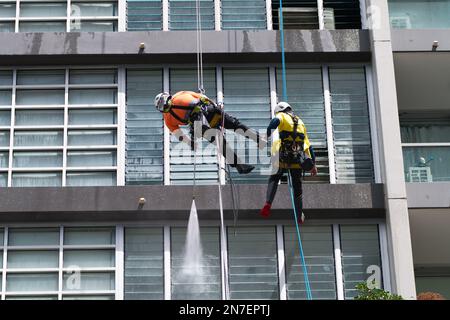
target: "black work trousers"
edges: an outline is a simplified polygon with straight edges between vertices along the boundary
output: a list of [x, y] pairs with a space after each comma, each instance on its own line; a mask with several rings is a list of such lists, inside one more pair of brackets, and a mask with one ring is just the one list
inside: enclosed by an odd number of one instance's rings
[[292, 183], [294, 198], [295, 205], [296, 207], [297, 215], [301, 215], [303, 209], [303, 205], [302, 182], [301, 180], [302, 176], [302, 169], [289, 169], [280, 168], [277, 172], [269, 177], [268, 186], [266, 197], [266, 202], [271, 204], [275, 197], [278, 187], [279, 182], [283, 175], [285, 173], [289, 170], [292, 179]]

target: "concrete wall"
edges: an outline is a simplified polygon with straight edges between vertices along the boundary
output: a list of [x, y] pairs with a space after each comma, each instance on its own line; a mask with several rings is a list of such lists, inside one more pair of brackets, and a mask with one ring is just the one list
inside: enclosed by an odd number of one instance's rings
[[416, 51], [430, 52], [433, 50], [432, 45], [434, 41], [439, 41], [439, 46], [435, 49], [438, 52], [450, 51], [450, 29], [431, 29], [427, 30], [419, 29], [391, 29], [393, 52], [418, 52]]

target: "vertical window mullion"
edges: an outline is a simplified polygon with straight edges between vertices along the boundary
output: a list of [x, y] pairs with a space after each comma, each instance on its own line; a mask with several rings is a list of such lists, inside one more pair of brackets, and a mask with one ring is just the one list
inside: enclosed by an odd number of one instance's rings
[[19, 25], [20, 9], [20, 0], [16, 0], [16, 9], [15, 26], [15, 32], [19, 32]]
[[124, 67], [119, 67], [118, 71], [118, 94], [117, 117], [118, 121], [117, 140], [117, 147], [116, 151], [117, 157], [117, 174], [116, 172], [118, 186], [125, 186], [125, 170], [126, 156], [125, 147], [126, 141], [125, 137], [126, 133], [126, 92], [126, 71]]
[[344, 286], [343, 281], [342, 262], [342, 258], [340, 240], [340, 234], [339, 225], [337, 224], [333, 224], [333, 236], [334, 252], [335, 268], [336, 280], [337, 296], [338, 300], [344, 300]]
[[215, 31], [220, 31], [221, 29], [221, 0], [214, 0], [215, 16]]
[[[218, 104], [223, 103], [223, 76], [222, 67], [217, 65], [216, 70], [216, 78], [217, 96], [217, 100]], [[225, 158], [220, 151], [219, 153], [218, 151], [218, 156], [220, 160], [218, 163], [219, 169], [219, 183], [223, 185], [224, 184], [226, 183], [226, 174], [224, 170], [221, 170], [221, 168], [225, 168], [226, 164], [225, 162]]]
[[331, 100], [329, 78], [329, 73], [328, 66], [322, 66], [322, 77], [324, 94], [325, 114], [326, 125], [327, 141], [328, 156], [329, 166], [329, 175], [331, 184], [336, 184], [335, 159], [334, 154], [335, 156], [334, 145], [333, 130], [333, 126], [331, 106]]
[[124, 300], [124, 225], [116, 225], [116, 232], [115, 241], [116, 239], [115, 248], [115, 291], [116, 289], [115, 298], [117, 300]]
[[[278, 101], [277, 90], [276, 68], [277, 67], [269, 67], [270, 87], [270, 92], [271, 112], [271, 118], [272, 118], [276, 115], [274, 111]], [[277, 130], [273, 133], [272, 137], [272, 141], [276, 141], [279, 137], [278, 130]]]
[[170, 226], [164, 226], [163, 245], [164, 255], [164, 300], [171, 300], [171, 247], [171, 243]]
[[390, 267], [387, 237], [386, 223], [383, 222], [378, 224], [379, 239], [380, 243], [381, 259], [382, 277], [383, 289], [390, 292], [392, 291], [391, 285], [390, 272]]
[[365, 0], [360, 0], [360, 7], [361, 25], [361, 29], [368, 29], [367, 20], [366, 8], [366, 4]]
[[272, 9], [272, 1], [277, 1], [275, 0], [266, 0], [266, 10], [267, 26], [267, 30], [273, 30], [273, 26]]
[[[164, 168], [163, 166], [164, 174], [164, 185], [170, 185], [170, 132], [166, 125], [164, 123]], [[168, 92], [170, 91], [170, 80], [169, 76], [170, 72], [168, 67], [164, 67], [163, 72], [163, 91]]]
[[277, 225], [276, 228], [277, 241], [278, 263], [279, 286], [280, 301], [281, 300], [287, 300], [286, 273], [286, 267], [284, 243], [283, 229], [283, 225]]
[[71, 15], [72, 11], [71, 6], [71, 1], [73, 0], [67, 0], [67, 6], [66, 10], [67, 12], [66, 27], [66, 31], [69, 32], [71, 31]]
[[127, 30], [126, 24], [127, 6], [127, 1], [125, 0], [118, 0], [118, 30], [119, 32], [123, 32]]
[[169, 31], [169, 0], [162, 0], [162, 4], [163, 22], [163, 31]]
[[324, 13], [323, 4], [323, 0], [317, 0], [317, 6], [319, 26], [319, 30], [323, 30], [325, 29], [324, 22]]
[[64, 234], [64, 227], [60, 225], [59, 249], [59, 256], [58, 285], [58, 300], [62, 300], [63, 282], [63, 254]]
[[3, 252], [3, 261], [2, 270], [3, 268], [2, 277], [2, 287], [0, 288], [1, 290], [1, 300], [5, 300], [6, 286], [6, 278], [7, 260], [7, 256], [8, 236], [8, 227], [5, 227], [4, 230]]
[[13, 85], [12, 94], [11, 111], [11, 115], [10, 138], [9, 149], [8, 170], [8, 186], [11, 187], [12, 185], [12, 177], [13, 155], [14, 134], [15, 116], [16, 94], [17, 75], [17, 71], [15, 68], [13, 71]]
[[222, 296], [222, 300], [230, 300], [229, 276], [229, 274], [228, 251], [227, 228], [224, 224], [220, 229], [220, 249], [221, 257], [220, 262], [221, 262]]
[[65, 73], [65, 79], [64, 110], [64, 116], [63, 149], [63, 161], [62, 182], [62, 187], [66, 186], [67, 164], [67, 156], [68, 134], [68, 114], [69, 92], [69, 72], [70, 72], [68, 68], [66, 68]]

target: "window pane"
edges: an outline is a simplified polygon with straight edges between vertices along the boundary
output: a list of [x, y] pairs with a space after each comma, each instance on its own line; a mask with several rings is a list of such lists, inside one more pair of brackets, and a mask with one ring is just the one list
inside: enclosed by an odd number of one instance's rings
[[163, 180], [163, 120], [160, 113], [154, 108], [150, 108], [148, 104], [154, 97], [154, 92], [162, 92], [162, 70], [133, 70], [127, 69], [127, 81], [126, 134], [126, 185], [153, 184], [162, 184]]
[[235, 29], [239, 30], [265, 29], [267, 28], [266, 17], [266, 0], [260, 0], [242, 1], [240, 0], [221, 0], [222, 8], [222, 29], [225, 30]]
[[63, 277], [63, 290], [68, 291], [91, 290], [95, 291], [106, 290], [114, 290], [115, 286], [115, 278], [114, 273], [100, 273], [94, 272], [90, 273], [86, 272], [82, 272], [78, 281], [74, 279], [73, 275], [69, 273], [65, 273]]
[[69, 92], [69, 104], [117, 104], [117, 89], [71, 89]]
[[12, 86], [13, 82], [13, 75], [11, 71], [0, 71], [0, 85], [5, 86]]
[[11, 117], [10, 119], [11, 112], [9, 110], [7, 111], [0, 110], [0, 126], [10, 126], [11, 124]]
[[72, 31], [81, 32], [99, 32], [118, 31], [117, 28], [117, 22], [115, 21], [81, 21], [81, 23], [75, 23], [71, 24], [71, 29]]
[[0, 147], [8, 147], [10, 144], [10, 136], [9, 131], [0, 131]]
[[59, 228], [10, 228], [8, 234], [8, 246], [23, 246], [46, 245], [59, 245]]
[[68, 151], [68, 167], [90, 167], [111, 166], [116, 166], [116, 151]]
[[[360, 283], [366, 281], [373, 271], [370, 271], [369, 267], [379, 268], [381, 277], [381, 260], [377, 225], [340, 225], [341, 240], [342, 260], [344, 280], [344, 291], [346, 299], [353, 299], [357, 293], [355, 286]], [[379, 285], [382, 286], [381, 282]]]
[[423, 114], [420, 113], [416, 114], [411, 114], [409, 117], [405, 116], [400, 116], [401, 130], [401, 137], [402, 143], [431, 143], [450, 142], [450, 116], [443, 114], [439, 114], [431, 116], [428, 114]]
[[124, 284], [124, 296], [125, 300], [160, 300], [164, 299], [163, 242], [163, 228], [125, 228], [125, 261]]
[[0, 22], [0, 32], [13, 32], [15, 31], [14, 28], [15, 25], [14, 22]]
[[95, 228], [89, 228], [64, 228], [64, 245], [108, 245], [115, 244], [115, 228], [101, 228], [103, 227]]
[[[197, 26], [196, 4], [197, 0], [169, 0], [169, 14], [170, 30], [196, 30]], [[214, 5], [214, 0], [200, 0], [201, 24], [202, 30], [214, 30], [215, 26]]]
[[7, 173], [0, 173], [0, 187], [6, 187], [7, 185]]
[[37, 167], [61, 167], [63, 160], [62, 152], [13, 152], [13, 167], [19, 168], [24, 167], [22, 168]]
[[230, 299], [279, 299], [278, 284], [277, 252], [275, 227], [242, 227], [236, 228], [228, 227], [229, 275]]
[[117, 124], [117, 114], [116, 110], [110, 109], [97, 109], [99, 110], [93, 109], [95, 110], [69, 110], [69, 125], [83, 125], [106, 124]]
[[188, 274], [193, 271], [185, 268], [184, 264], [186, 237], [186, 228], [172, 228], [171, 238], [172, 262], [172, 299], [190, 300], [195, 299], [206, 300], [221, 299], [221, 276], [219, 238], [219, 228], [202, 227], [200, 230], [202, 251], [203, 255], [199, 267], [202, 273], [198, 274]]
[[117, 70], [80, 70], [74, 69], [70, 71], [69, 84], [108, 84], [117, 83]]
[[11, 274], [11, 273], [7, 275], [6, 288], [6, 292], [11, 292], [42, 291], [58, 291], [58, 273], [38, 274]]
[[9, 152], [0, 152], [0, 168], [7, 168], [9, 165]]
[[64, 105], [64, 90], [17, 90], [16, 104], [19, 105]]
[[107, 16], [117, 16], [117, 3], [113, 2], [110, 3], [106, 2], [96, 3], [72, 2], [72, 17], [81, 17], [92, 16], [96, 17]]
[[[0, 229], [0, 246], [3, 246], [4, 242], [4, 230], [2, 229]], [[0, 254], [1, 257], [3, 257], [3, 254]]]
[[116, 145], [116, 131], [114, 130], [70, 130], [68, 133], [68, 144], [71, 146], [79, 146], [106, 145]]
[[450, 168], [448, 164], [450, 163], [450, 147], [403, 147], [403, 154], [405, 173], [405, 178], [407, 182], [439, 182], [450, 181]]
[[162, 0], [128, 0], [127, 3], [127, 27], [128, 31], [160, 30], [162, 30]]
[[58, 296], [19, 296], [8, 296], [7, 294], [6, 299], [7, 300], [58, 300]]
[[9, 250], [7, 255], [8, 259], [7, 264], [7, 268], [58, 268], [59, 262], [59, 251], [17, 251]]
[[62, 131], [14, 131], [14, 145], [17, 146], [61, 146], [63, 143], [63, 135]]
[[389, 12], [391, 25], [393, 28], [404, 29], [439, 29], [443, 28], [447, 29], [450, 28], [450, 1], [448, 0], [431, 1], [423, 0], [388, 0], [389, 8]]
[[62, 186], [61, 173], [13, 173], [12, 178], [12, 186], [15, 187], [58, 187]]
[[64, 125], [64, 110], [16, 110], [15, 124], [19, 126], [33, 126], [54, 125]]
[[15, 3], [0, 3], [0, 17], [3, 18], [11, 18], [16, 16], [16, 7]]
[[17, 84], [20, 85], [65, 85], [65, 70], [18, 70], [17, 73]]
[[23, 17], [64, 17], [67, 15], [66, 8], [66, 3], [64, 2], [59, 3], [55, 2], [56, 3], [23, 3], [23, 1], [20, 5], [20, 16]]
[[64, 250], [64, 268], [70, 268], [76, 266], [80, 268], [100, 268], [115, 267], [115, 256], [113, 250]]
[[65, 32], [66, 30], [66, 23], [65, 21], [57, 22], [23, 22], [23, 21], [19, 23], [19, 32]]
[[66, 182], [67, 186], [113, 186], [117, 185], [117, 180], [115, 172], [71, 172], [67, 174], [67, 178]]
[[[314, 300], [327, 299], [336, 299], [335, 269], [334, 264], [334, 254], [332, 230], [331, 226], [302, 226], [301, 231], [301, 237], [310, 285], [312, 292], [312, 296]], [[297, 234], [295, 227], [285, 226], [284, 231], [286, 266], [287, 287], [288, 297], [289, 300], [300, 299], [306, 300], [307, 298], [303, 267], [299, 254], [299, 246]]]
[[0, 90], [0, 105], [5, 106], [10, 106], [12, 103], [12, 94], [11, 90]]
[[108, 296], [90, 295], [82, 295], [76, 296], [64, 295], [62, 299], [65, 300], [115, 300], [115, 296]]

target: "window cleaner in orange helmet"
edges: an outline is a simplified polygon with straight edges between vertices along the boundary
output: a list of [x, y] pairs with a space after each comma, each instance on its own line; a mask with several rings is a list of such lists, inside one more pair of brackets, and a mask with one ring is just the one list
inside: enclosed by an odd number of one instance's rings
[[[201, 121], [202, 125], [202, 131], [203, 137], [208, 129], [219, 129], [223, 123], [225, 129], [239, 130], [237, 132], [246, 134], [244, 136], [257, 142], [260, 148], [264, 146], [266, 142], [258, 133], [240, 122], [238, 119], [224, 112], [218, 107], [214, 101], [210, 99], [205, 95], [191, 91], [181, 91], [174, 94], [173, 96], [166, 92], [158, 94], [155, 98], [155, 107], [164, 114], [164, 121], [168, 128], [178, 139], [190, 145], [193, 150], [195, 148], [194, 133], [194, 121]], [[224, 138], [222, 154], [228, 159], [234, 159], [229, 163], [231, 167], [235, 167], [240, 174], [246, 174], [251, 172], [254, 168], [254, 166], [243, 164], [236, 154], [229, 146]], [[191, 138], [187, 137], [182, 131], [179, 126], [190, 125], [190, 130]], [[215, 139], [213, 135], [208, 141], [212, 144]]]
[[274, 142], [272, 149], [272, 156], [273, 164], [277, 171], [269, 177], [265, 206], [260, 210], [260, 215], [264, 217], [269, 217], [272, 203], [276, 194], [279, 182], [285, 172], [289, 169], [292, 179], [292, 185], [296, 210], [299, 216], [298, 217], [300, 223], [304, 223], [303, 204], [302, 183], [301, 179], [303, 171], [309, 171], [313, 176], [317, 175], [317, 169], [315, 165], [315, 154], [308, 137], [305, 125], [299, 117], [293, 113], [292, 107], [287, 102], [279, 102], [274, 111], [276, 116], [271, 121], [267, 129], [267, 137], [270, 137], [273, 130], [278, 129], [279, 133], [280, 139]]

